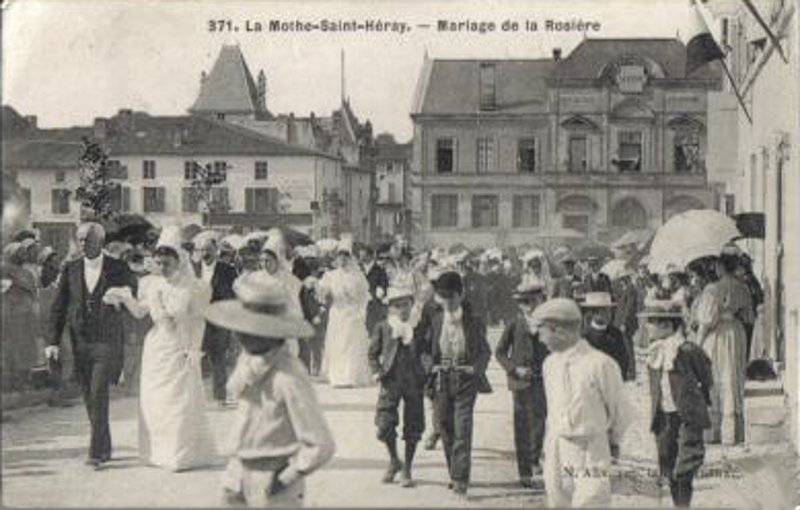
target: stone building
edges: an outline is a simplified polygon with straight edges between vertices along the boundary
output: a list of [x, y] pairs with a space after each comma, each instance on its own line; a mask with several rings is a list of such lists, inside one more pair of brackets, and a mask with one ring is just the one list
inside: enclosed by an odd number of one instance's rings
[[721, 73], [714, 63], [700, 68], [690, 76], [685, 75], [685, 46], [676, 39], [585, 39], [565, 58], [557, 48], [549, 60], [424, 60], [411, 115], [414, 125], [412, 179], [415, 239], [425, 244], [514, 245], [551, 237], [578, 237], [608, 241], [633, 228], [656, 227], [673, 215], [688, 209], [718, 207], [719, 196], [709, 179], [708, 99], [720, 89]]
[[409, 176], [412, 146], [408, 143], [404, 144], [397, 143], [391, 135], [383, 134], [376, 137], [374, 162], [375, 166], [376, 196], [375, 203], [375, 214], [376, 236], [381, 239], [392, 239], [399, 234], [408, 235], [407, 229], [410, 216], [407, 197], [408, 189], [407, 180]]

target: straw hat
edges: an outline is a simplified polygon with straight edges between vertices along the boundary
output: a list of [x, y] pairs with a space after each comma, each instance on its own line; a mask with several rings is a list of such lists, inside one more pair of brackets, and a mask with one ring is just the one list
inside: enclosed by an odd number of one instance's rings
[[226, 329], [259, 337], [280, 338], [307, 338], [313, 336], [314, 330], [304, 318], [288, 313], [289, 294], [281, 280], [263, 271], [257, 271], [240, 276], [234, 283], [234, 289], [237, 299], [219, 301], [211, 304], [206, 313], [206, 319], [211, 323]]
[[588, 292], [584, 294], [584, 299], [580, 304], [580, 308], [609, 308], [617, 305], [613, 302], [610, 294], [606, 292]]
[[640, 318], [683, 318], [683, 310], [681, 304], [678, 302], [670, 300], [650, 300], [645, 301], [643, 310], [637, 315]]
[[402, 299], [409, 298], [414, 298], [414, 291], [410, 286], [406, 285], [393, 285], [388, 288], [386, 298], [385, 296], [384, 301], [387, 305], [391, 305], [392, 302]]
[[353, 242], [351, 238], [341, 239], [336, 247], [336, 251], [340, 253], [345, 252], [352, 255], [353, 246]]
[[513, 298], [516, 300], [523, 300], [533, 295], [545, 292], [546, 285], [540, 278], [534, 277], [529, 277], [518, 286], [513, 294]]
[[212, 242], [216, 244], [220, 242], [220, 237], [218, 232], [211, 230], [204, 230], [195, 235], [192, 241], [195, 247], [201, 247], [207, 244]]
[[540, 322], [549, 321], [578, 323], [582, 321], [582, 315], [578, 304], [573, 300], [566, 298], [554, 298], [549, 300], [537, 307], [533, 314], [533, 318]]
[[527, 251], [522, 255], [521, 260], [526, 265], [532, 260], [536, 259], [540, 259], [540, 260], [544, 258], [544, 252], [539, 249], [532, 249]]

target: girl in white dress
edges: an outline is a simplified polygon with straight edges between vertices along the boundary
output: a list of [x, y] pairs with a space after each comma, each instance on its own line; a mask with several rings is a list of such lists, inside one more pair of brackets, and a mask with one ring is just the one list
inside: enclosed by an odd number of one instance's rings
[[201, 345], [205, 325], [204, 312], [210, 301], [211, 293], [209, 286], [194, 276], [190, 266], [188, 254], [180, 248], [180, 230], [165, 227], [157, 246], [154, 258], [162, 274], [148, 276], [140, 281], [138, 301], [131, 296], [123, 296], [121, 300], [135, 316], [140, 317], [149, 314], [155, 324], [144, 339], [141, 370], [139, 435], [141, 459], [148, 463], [176, 471], [211, 465], [215, 455], [215, 448], [205, 411], [200, 367]]
[[369, 298], [369, 286], [365, 276], [352, 260], [350, 244], [345, 242], [339, 247], [337, 258], [337, 268], [325, 274], [319, 284], [320, 299], [324, 302], [331, 300], [323, 360], [323, 372], [333, 387], [349, 387], [368, 386], [373, 384], [368, 364], [368, 351], [369, 341], [366, 325], [366, 311]]

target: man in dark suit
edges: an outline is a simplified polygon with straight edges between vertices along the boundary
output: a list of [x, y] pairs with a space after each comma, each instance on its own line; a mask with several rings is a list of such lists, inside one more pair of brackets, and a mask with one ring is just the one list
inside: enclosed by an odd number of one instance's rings
[[369, 334], [371, 334], [374, 327], [386, 317], [386, 307], [381, 300], [385, 295], [386, 291], [389, 286], [389, 280], [388, 275], [384, 268], [375, 259], [375, 252], [371, 247], [367, 246], [362, 251], [362, 255], [363, 269], [369, 285], [370, 300], [367, 306], [366, 326]]
[[129, 287], [135, 295], [136, 284], [134, 276], [125, 263], [102, 254], [105, 233], [102, 226], [96, 223], [82, 223], [77, 230], [77, 241], [82, 253], [82, 257], [67, 263], [62, 271], [51, 310], [51, 336], [45, 354], [48, 359], [57, 360], [59, 356], [59, 346], [64, 328], [68, 328], [71, 337], [76, 378], [81, 387], [91, 427], [91, 436], [87, 463], [98, 469], [111, 458], [112, 450], [109, 422], [109, 385], [118, 382], [123, 366], [123, 349], [126, 333], [123, 326], [122, 310], [105, 302], [104, 297], [107, 290], [116, 287]]
[[537, 306], [546, 300], [545, 283], [538, 279], [531, 278], [520, 286], [513, 296], [519, 304], [520, 311], [515, 320], [507, 325], [495, 349], [495, 357], [507, 373], [508, 387], [512, 394], [514, 414], [514, 437], [519, 478], [522, 486], [528, 488], [533, 486], [533, 477], [541, 475], [542, 471], [539, 464], [544, 438], [547, 407], [542, 372], [542, 365], [549, 352], [547, 348], [539, 339], [537, 325], [530, 317]]
[[602, 264], [601, 260], [597, 257], [592, 256], [587, 259], [589, 268], [589, 272], [584, 279], [584, 292], [606, 292], [610, 294], [612, 291], [612, 286], [609, 276], [601, 272]]
[[713, 383], [710, 360], [701, 347], [687, 340], [682, 333], [683, 315], [680, 304], [669, 301], [649, 302], [639, 317], [646, 322], [647, 335], [651, 342], [648, 352], [648, 365], [651, 400], [651, 431], [655, 434], [661, 475], [668, 480], [674, 505], [680, 507], [690, 506], [693, 490], [693, 478], [704, 462], [703, 429], [711, 426], [708, 408], [711, 402], [709, 391]]
[[[196, 276], [210, 285], [212, 292], [211, 302], [236, 298], [233, 289], [233, 283], [238, 276], [236, 268], [218, 259], [218, 246], [213, 232], [205, 231], [198, 234], [194, 239], [194, 250], [201, 260], [193, 265]], [[229, 347], [230, 339], [228, 331], [207, 322], [202, 345], [202, 349], [211, 368], [213, 395], [219, 406], [223, 408], [226, 404], [226, 390], [227, 374], [226, 357]]]
[[462, 265], [464, 273], [465, 299], [470, 305], [474, 315], [481, 320], [484, 324], [488, 323], [489, 316], [488, 312], [489, 306], [489, 284], [487, 281], [487, 277], [476, 270], [476, 262], [467, 259]]
[[462, 279], [457, 272], [444, 272], [434, 283], [437, 300], [425, 321], [415, 331], [422, 351], [431, 362], [429, 369], [434, 387], [434, 418], [438, 423], [453, 490], [459, 496], [466, 497], [470, 477], [473, 418], [474, 406], [478, 392], [490, 392], [491, 388], [485, 375], [491, 352], [486, 337], [486, 325], [474, 316], [468, 303], [463, 300], [464, 291]]

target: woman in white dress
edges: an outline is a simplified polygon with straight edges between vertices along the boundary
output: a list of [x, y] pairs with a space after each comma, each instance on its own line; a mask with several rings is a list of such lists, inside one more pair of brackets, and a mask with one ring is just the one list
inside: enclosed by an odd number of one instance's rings
[[200, 367], [201, 345], [205, 325], [204, 312], [210, 301], [211, 293], [209, 286], [194, 276], [187, 253], [180, 248], [180, 229], [166, 226], [159, 240], [154, 257], [161, 274], [145, 277], [140, 282], [138, 299], [123, 295], [121, 300], [134, 315], [141, 318], [148, 313], [155, 324], [144, 339], [141, 369], [139, 434], [141, 459], [150, 464], [177, 471], [210, 465], [215, 457], [215, 448], [205, 411]]
[[319, 283], [320, 298], [323, 302], [331, 301], [323, 361], [323, 371], [332, 387], [349, 387], [368, 386], [373, 384], [368, 364], [368, 351], [369, 341], [366, 325], [366, 311], [369, 298], [369, 286], [365, 276], [353, 261], [349, 243], [343, 242], [338, 249], [336, 269], [326, 273]]

